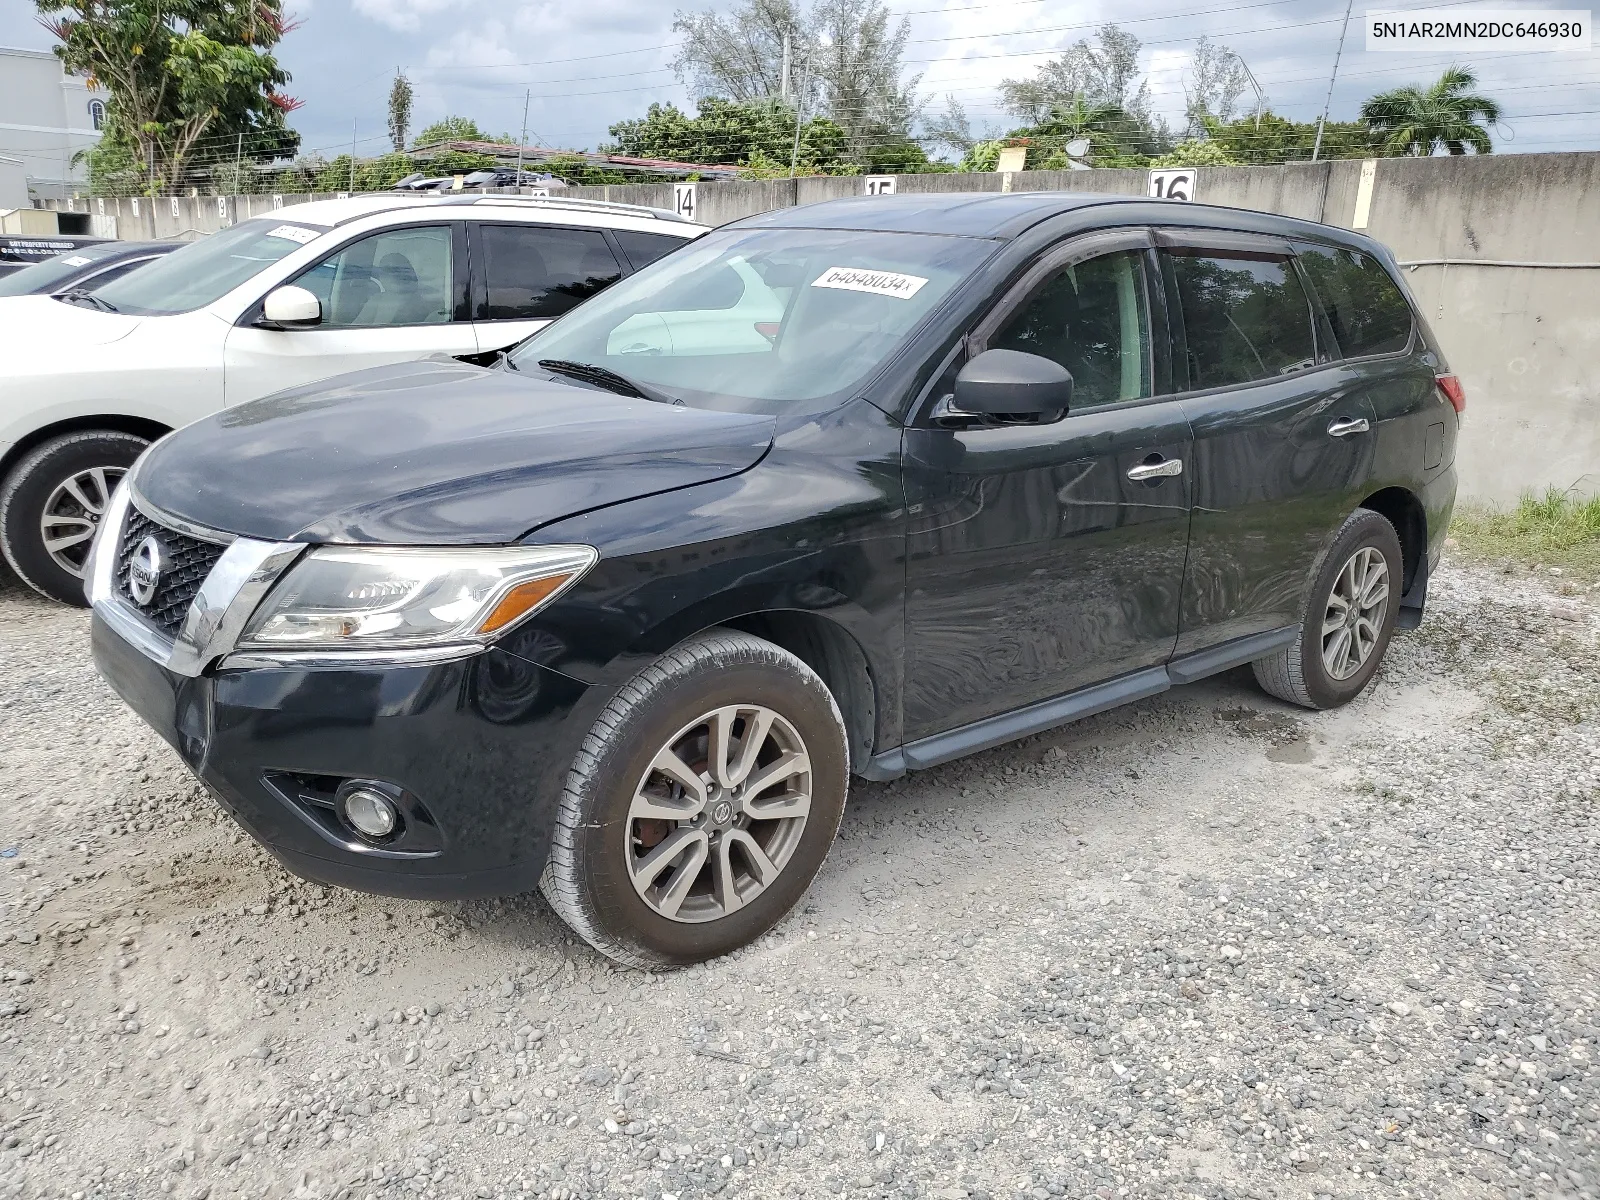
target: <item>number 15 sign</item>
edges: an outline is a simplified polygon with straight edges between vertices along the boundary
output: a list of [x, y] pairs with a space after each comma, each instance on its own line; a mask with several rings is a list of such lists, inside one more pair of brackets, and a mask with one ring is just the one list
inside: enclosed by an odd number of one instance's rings
[[1195, 197], [1197, 178], [1197, 169], [1192, 168], [1151, 169], [1149, 173], [1148, 193], [1150, 197], [1182, 201], [1193, 201]]

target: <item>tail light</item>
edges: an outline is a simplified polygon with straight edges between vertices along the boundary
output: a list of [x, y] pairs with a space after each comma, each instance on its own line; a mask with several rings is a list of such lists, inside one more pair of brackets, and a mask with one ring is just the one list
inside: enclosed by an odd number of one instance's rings
[[773, 321], [759, 321], [754, 323], [754, 328], [758, 334], [770, 341], [775, 341], [781, 329], [781, 322]]
[[1436, 377], [1437, 384], [1440, 390], [1449, 401], [1459, 416], [1463, 413], [1466, 405], [1466, 399], [1464, 389], [1458, 377], [1452, 374], [1444, 374]]

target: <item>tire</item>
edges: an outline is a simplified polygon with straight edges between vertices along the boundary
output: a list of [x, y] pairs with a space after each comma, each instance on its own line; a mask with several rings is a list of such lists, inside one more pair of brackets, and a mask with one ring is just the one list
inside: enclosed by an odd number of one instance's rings
[[[1287, 649], [1251, 664], [1258, 683], [1269, 695], [1311, 709], [1327, 709], [1344, 705], [1361, 693], [1375, 674], [1391, 639], [1398, 611], [1403, 574], [1401, 548], [1393, 525], [1381, 513], [1359, 508], [1346, 519], [1315, 571], [1296, 641]], [[1338, 630], [1325, 636], [1324, 631], [1341, 612], [1348, 614], [1351, 606], [1342, 598], [1354, 581], [1371, 580], [1380, 562], [1385, 583], [1381, 613], [1358, 606], [1356, 626], [1343, 622], [1344, 641], [1340, 643]], [[1376, 596], [1375, 584], [1362, 589], [1367, 599]], [[1362, 644], [1367, 645], [1366, 653], [1353, 662]], [[1341, 670], [1335, 672], [1329, 661], [1330, 653]]]
[[47, 543], [42, 523], [48, 512], [53, 515], [57, 538], [69, 539], [78, 532], [92, 533], [116, 483], [149, 444], [145, 439], [119, 431], [93, 430], [62, 435], [43, 442], [24, 455], [0, 485], [0, 551], [20, 579], [39, 594], [66, 604], [87, 606], [81, 565], [89, 549], [89, 539], [57, 547], [55, 554]]
[[[817, 674], [793, 654], [769, 642], [740, 632], [715, 630], [678, 645], [635, 676], [611, 699], [588, 734], [568, 774], [540, 888], [558, 915], [584, 940], [611, 959], [638, 968], [675, 967], [722, 955], [751, 942], [778, 922], [803, 897], [837, 835], [847, 793], [848, 753], [845, 726], [834, 698]], [[704, 717], [730, 709], [736, 714], [723, 723], [727, 783], [743, 763], [743, 738], [773, 714], [743, 780], [758, 785], [750, 796], [718, 789], [708, 748], [715, 735]], [[710, 795], [700, 805], [684, 782], [656, 768], [671, 748]], [[810, 795], [805, 815], [753, 821], [740, 804], [760, 813], [796, 812], [802, 792]], [[754, 843], [773, 870], [765, 881], [747, 847]], [[773, 764], [802, 762], [810, 769], [785, 774]], [[705, 834], [705, 864], [689, 876]], [[672, 814], [672, 820], [641, 816], [641, 812]], [[761, 772], [778, 775], [762, 787]]]

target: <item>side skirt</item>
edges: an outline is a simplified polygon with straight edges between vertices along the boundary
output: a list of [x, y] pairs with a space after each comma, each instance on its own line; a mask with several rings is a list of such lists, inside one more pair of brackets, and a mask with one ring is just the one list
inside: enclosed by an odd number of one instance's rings
[[922, 770], [1078, 720], [1268, 656], [1293, 644], [1298, 634], [1297, 625], [1239, 638], [1175, 660], [1163, 666], [1152, 667], [917, 740], [878, 754], [866, 762], [857, 774], [869, 780], [886, 781], [901, 777], [909, 770]]

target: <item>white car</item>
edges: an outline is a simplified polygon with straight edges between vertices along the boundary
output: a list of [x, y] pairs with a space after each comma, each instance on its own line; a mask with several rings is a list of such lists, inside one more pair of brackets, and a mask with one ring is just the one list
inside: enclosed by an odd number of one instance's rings
[[0, 299], [0, 549], [21, 580], [48, 597], [82, 605], [83, 568], [95, 528], [117, 482], [150, 440], [219, 409], [360, 368], [440, 354], [486, 363], [608, 284], [707, 231], [671, 213], [628, 205], [546, 198], [370, 195], [309, 203], [239, 223], [93, 292]]

